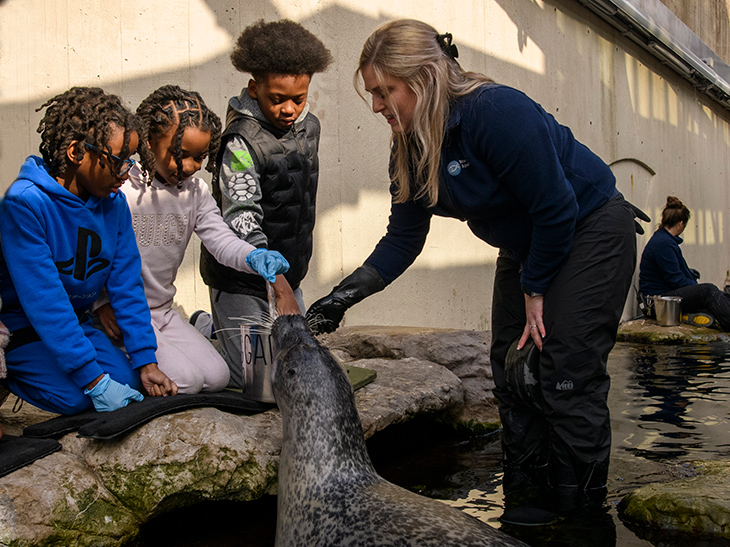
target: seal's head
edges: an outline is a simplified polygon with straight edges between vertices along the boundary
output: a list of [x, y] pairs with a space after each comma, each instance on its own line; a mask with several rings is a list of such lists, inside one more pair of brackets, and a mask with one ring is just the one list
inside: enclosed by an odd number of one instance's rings
[[293, 467], [295, 476], [329, 474], [332, 468], [344, 465], [368, 473], [374, 473], [367, 452], [353, 392], [345, 370], [334, 358], [326, 347], [322, 346], [314, 337], [304, 317], [297, 315], [283, 315], [274, 321], [271, 331], [274, 353], [272, 375], [272, 386], [277, 404], [282, 414], [284, 435], [280, 476], [285, 476]]
[[333, 401], [343, 399], [352, 400], [352, 389], [345, 372], [329, 351], [318, 342], [309, 328], [305, 318], [299, 315], [286, 315], [278, 317], [274, 322], [271, 331], [274, 353], [272, 376], [272, 385], [278, 406], [285, 416], [292, 406], [316, 407], [325, 403], [331, 406]]

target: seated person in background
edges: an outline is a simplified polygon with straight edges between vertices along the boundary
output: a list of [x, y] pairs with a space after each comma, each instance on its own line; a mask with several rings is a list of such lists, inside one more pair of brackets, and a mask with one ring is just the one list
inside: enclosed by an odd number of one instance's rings
[[[112, 411], [144, 397], [138, 390], [153, 396], [176, 395], [177, 387], [158, 367], [155, 357], [156, 343], [142, 281], [140, 261], [127, 202], [119, 190], [134, 162], [130, 157], [136, 152], [143, 129], [140, 119], [127, 110], [119, 98], [98, 88], [76, 87], [45, 102], [46, 111], [39, 125], [42, 157], [29, 156], [0, 204], [0, 294], [3, 304], [0, 319], [12, 334], [5, 352], [9, 390], [42, 410], [63, 414], [75, 414], [94, 408], [98, 411]], [[95, 328], [87, 312], [105, 287], [125, 341], [126, 354]]]
[[730, 296], [711, 283], [698, 284], [699, 273], [689, 268], [679, 247], [683, 240], [679, 236], [684, 230], [690, 217], [690, 210], [676, 197], [668, 196], [666, 204], [662, 212], [661, 224], [645, 247], [640, 264], [639, 291], [644, 297], [660, 295], [681, 297], [682, 321], [701, 326], [709, 326], [713, 321], [702, 312], [709, 313], [724, 331], [730, 331]]

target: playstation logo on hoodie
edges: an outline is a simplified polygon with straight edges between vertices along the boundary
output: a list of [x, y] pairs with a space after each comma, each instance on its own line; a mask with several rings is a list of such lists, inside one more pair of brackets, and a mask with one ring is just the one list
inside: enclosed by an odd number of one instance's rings
[[78, 227], [77, 238], [76, 256], [66, 261], [60, 261], [55, 263], [60, 274], [71, 275], [76, 279], [82, 281], [87, 279], [92, 275], [106, 268], [110, 265], [110, 261], [104, 258], [96, 258], [101, 253], [102, 247], [100, 236], [95, 232], [86, 228]]

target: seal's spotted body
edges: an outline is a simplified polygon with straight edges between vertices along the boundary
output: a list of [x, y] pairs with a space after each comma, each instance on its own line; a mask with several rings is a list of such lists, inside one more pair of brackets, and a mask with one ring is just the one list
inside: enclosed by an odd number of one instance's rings
[[316, 341], [302, 316], [282, 316], [275, 321], [272, 329], [275, 351], [273, 374], [273, 389], [283, 417], [283, 444], [280, 462], [276, 541], [276, 547], [393, 546], [519, 546], [525, 544], [456, 509], [434, 500], [420, 496], [386, 481], [376, 473], [369, 458], [351, 387], [344, 371], [327, 350]]

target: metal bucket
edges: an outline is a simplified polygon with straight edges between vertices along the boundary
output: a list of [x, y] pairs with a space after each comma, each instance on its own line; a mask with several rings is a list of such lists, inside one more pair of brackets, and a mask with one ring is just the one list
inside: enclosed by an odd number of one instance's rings
[[675, 326], [680, 324], [681, 302], [681, 297], [673, 296], [653, 296], [654, 305], [657, 322], [662, 326]]
[[261, 332], [263, 328], [257, 325], [241, 325], [242, 361], [242, 381], [243, 397], [260, 402], [275, 403], [271, 379], [271, 374], [273, 362], [273, 351], [271, 338], [269, 334]]

